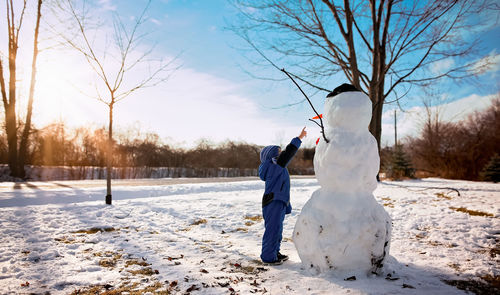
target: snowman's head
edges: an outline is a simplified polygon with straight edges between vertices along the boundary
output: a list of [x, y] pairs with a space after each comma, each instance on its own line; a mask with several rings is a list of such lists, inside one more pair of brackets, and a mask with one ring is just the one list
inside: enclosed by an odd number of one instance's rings
[[353, 132], [367, 130], [369, 124], [371, 119], [372, 111], [372, 104], [367, 95], [357, 90], [354, 86], [347, 84], [343, 84], [335, 89], [335, 90], [326, 97], [325, 105], [324, 118], [326, 122], [326, 126], [333, 128], [342, 128]]

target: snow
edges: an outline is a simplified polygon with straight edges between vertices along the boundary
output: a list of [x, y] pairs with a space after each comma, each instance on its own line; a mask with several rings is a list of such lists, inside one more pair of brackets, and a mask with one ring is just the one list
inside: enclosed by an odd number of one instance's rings
[[[355, 282], [327, 274], [312, 275], [303, 267], [291, 239], [293, 228], [301, 209], [319, 185], [315, 179], [292, 179], [291, 197], [295, 210], [285, 219], [282, 251], [291, 257], [281, 266], [270, 267], [259, 264], [260, 245], [263, 232], [260, 206], [263, 182], [257, 180], [163, 185], [158, 182], [138, 181], [136, 187], [130, 183], [115, 182], [112, 206], [104, 205], [104, 182], [84, 181], [36, 182], [19, 187], [14, 183], [0, 182], [0, 294], [34, 293], [68, 294], [97, 284], [113, 289], [127, 283], [140, 291], [158, 282], [159, 290], [169, 290], [173, 294], [185, 294], [189, 289], [191, 294], [249, 294], [253, 293], [280, 294], [466, 294], [441, 280], [460, 280], [499, 275], [499, 257], [493, 254], [500, 238], [500, 189], [499, 184], [433, 179], [381, 183], [374, 192], [377, 201], [385, 206], [393, 221], [391, 253], [386, 265], [398, 280], [386, 280], [384, 276], [359, 277]], [[475, 216], [450, 208], [462, 208], [488, 213], [493, 216]], [[459, 195], [447, 187], [457, 188]]]
[[344, 92], [334, 96], [326, 98], [324, 114], [325, 124], [325, 135], [329, 142], [320, 139], [314, 158], [315, 174], [321, 187], [313, 193], [311, 197], [303, 207], [294, 229], [293, 239], [304, 268], [308, 269], [314, 274], [329, 272], [344, 278], [353, 276], [360, 277], [383, 272], [386, 259], [389, 255], [391, 231], [391, 218], [381, 205], [375, 201], [372, 192], [377, 186], [376, 176], [379, 168], [380, 161], [377, 148], [377, 142], [368, 130], [372, 109], [370, 100], [363, 92]]

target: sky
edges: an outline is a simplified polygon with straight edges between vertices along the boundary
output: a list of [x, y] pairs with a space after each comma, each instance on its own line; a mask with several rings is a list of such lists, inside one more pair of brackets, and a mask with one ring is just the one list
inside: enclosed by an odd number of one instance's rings
[[[167, 81], [154, 87], [141, 89], [116, 104], [114, 111], [114, 130], [139, 128], [145, 132], [156, 132], [165, 143], [177, 146], [190, 147], [196, 145], [202, 137], [218, 144], [229, 140], [247, 142], [262, 145], [275, 144], [284, 145], [306, 125], [310, 133], [305, 143], [312, 147], [320, 129], [307, 120], [315, 115], [306, 102], [289, 107], [280, 106], [303, 100], [302, 96], [289, 80], [273, 81], [256, 79], [246, 72], [254, 74], [268, 73], [274, 69], [264, 68], [258, 73], [245, 58], [241, 49], [244, 45], [243, 41], [227, 28], [229, 24], [239, 21], [234, 7], [226, 0], [195, 1], [177, 0], [153, 0], [146, 14], [146, 20], [141, 27], [142, 31], [148, 33], [133, 53], [137, 56], [154, 46], [151, 56], [165, 61], [174, 60], [172, 67], [180, 67], [172, 73]], [[108, 118], [108, 107], [95, 99], [94, 75], [86, 62], [79, 53], [67, 48], [56, 47], [43, 50], [39, 57], [33, 121], [38, 128], [57, 121], [64, 121], [69, 127], [90, 126], [96, 127], [107, 126]], [[459, 120], [474, 110], [481, 110], [488, 107], [500, 88], [498, 76], [500, 69], [497, 38], [500, 34], [499, 22], [483, 33], [482, 55], [491, 59], [496, 64], [476, 82], [449, 83], [440, 85], [444, 89], [437, 98], [432, 98], [433, 104], [446, 111], [446, 119]], [[394, 141], [394, 108], [398, 109], [398, 134], [400, 138], [417, 134], [422, 120], [422, 93], [415, 93], [405, 101], [401, 101], [401, 108], [394, 104], [385, 106], [383, 118], [382, 145], [392, 145]], [[93, 40], [98, 48], [109, 48], [110, 40], [103, 37], [106, 33], [110, 36], [112, 31], [109, 20], [117, 13], [125, 23], [132, 23], [144, 8], [147, 1], [101, 0], [92, 0], [92, 15], [103, 22]], [[31, 60], [31, 32], [29, 26], [33, 22], [34, 4], [29, 1], [28, 14], [20, 37], [24, 45], [20, 50], [20, 86], [27, 90]], [[146, 75], [148, 68], [140, 67], [127, 73], [126, 79], [131, 85]], [[312, 102], [318, 110], [322, 111], [324, 98], [320, 95], [312, 95]], [[438, 70], [453, 65], [453, 59], [434, 65], [431, 70]], [[48, 10], [43, 27], [54, 22]], [[42, 46], [53, 41], [42, 35]], [[6, 53], [5, 42], [1, 42], [1, 52]], [[7, 40], [3, 29], [0, 33], [1, 40]], [[26, 102], [21, 99], [20, 108], [25, 109]], [[0, 26], [5, 28], [5, 19], [0, 19]]]

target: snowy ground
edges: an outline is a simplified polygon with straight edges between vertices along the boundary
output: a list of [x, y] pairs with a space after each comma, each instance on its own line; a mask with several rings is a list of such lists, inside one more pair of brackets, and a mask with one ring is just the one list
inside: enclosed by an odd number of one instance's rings
[[[292, 180], [292, 195], [293, 213], [286, 218], [282, 251], [290, 256], [290, 260], [277, 267], [262, 266], [258, 261], [263, 224], [260, 205], [263, 183], [254, 179], [236, 182], [188, 183], [168, 184], [141, 182], [134, 186], [127, 182], [115, 182], [112, 207], [104, 205], [104, 188], [101, 181], [35, 182], [27, 184], [0, 183], [0, 294], [24, 293], [77, 294], [109, 290], [148, 292], [167, 291], [171, 294], [248, 294], [255, 293], [278, 294], [464, 294], [458, 287], [494, 294], [493, 285], [499, 282], [500, 200], [500, 184], [432, 179], [380, 183], [375, 193], [376, 199], [383, 204], [393, 219], [391, 258], [388, 264], [393, 281], [385, 276], [362, 278], [352, 281], [326, 275], [313, 276], [302, 269], [299, 258], [290, 239], [297, 216], [301, 208], [318, 185], [315, 179], [300, 178]], [[460, 197], [457, 192], [447, 188], [459, 189]]]

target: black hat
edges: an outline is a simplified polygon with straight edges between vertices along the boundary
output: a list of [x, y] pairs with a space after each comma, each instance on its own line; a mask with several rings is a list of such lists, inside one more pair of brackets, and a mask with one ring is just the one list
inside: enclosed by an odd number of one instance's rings
[[326, 96], [327, 98], [332, 97], [344, 92], [355, 92], [355, 91], [359, 92], [361, 90], [359, 90], [354, 86], [350, 84], [345, 83], [337, 87], [331, 92]]

